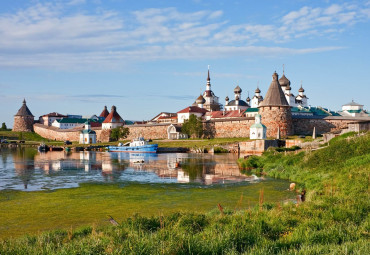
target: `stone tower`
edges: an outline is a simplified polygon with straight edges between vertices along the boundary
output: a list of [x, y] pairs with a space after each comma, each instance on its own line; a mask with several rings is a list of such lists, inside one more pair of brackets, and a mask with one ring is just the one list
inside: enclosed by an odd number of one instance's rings
[[280, 129], [280, 135], [283, 137], [293, 134], [293, 127], [292, 122], [291, 107], [288, 103], [282, 90], [278, 80], [278, 75], [276, 72], [272, 75], [273, 79], [267, 92], [264, 99], [259, 106], [259, 111], [265, 124], [267, 128], [267, 137], [276, 137]]
[[28, 108], [26, 104], [26, 102], [24, 98], [22, 107], [18, 110], [17, 114], [14, 116], [14, 120], [13, 131], [24, 132], [29, 132], [33, 131], [34, 117]]

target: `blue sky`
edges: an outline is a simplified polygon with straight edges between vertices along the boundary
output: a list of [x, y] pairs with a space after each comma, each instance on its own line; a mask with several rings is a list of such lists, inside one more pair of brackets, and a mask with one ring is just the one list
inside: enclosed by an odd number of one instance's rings
[[203, 0], [183, 1], [160, 1], [98, 0], [12, 1], [0, 1], [0, 121], [12, 125], [14, 116], [25, 97], [30, 110], [36, 117], [51, 112], [88, 115], [100, 114], [104, 106], [116, 105], [118, 111], [124, 119], [137, 120], [148, 120], [163, 111], [176, 112], [190, 105], [205, 88], [207, 68], [210, 64], [212, 89], [223, 104], [225, 96], [233, 97], [233, 89], [238, 85], [243, 89], [242, 99], [247, 98], [247, 90], [252, 95], [258, 83], [264, 96], [271, 81], [271, 75], [275, 70], [281, 75], [285, 63], [285, 73], [292, 83], [292, 92], [296, 95], [302, 81], [311, 105], [327, 107], [333, 110], [340, 110], [342, 104], [354, 100], [369, 109], [370, 79], [370, 1], [286, 1], [209, 1]]

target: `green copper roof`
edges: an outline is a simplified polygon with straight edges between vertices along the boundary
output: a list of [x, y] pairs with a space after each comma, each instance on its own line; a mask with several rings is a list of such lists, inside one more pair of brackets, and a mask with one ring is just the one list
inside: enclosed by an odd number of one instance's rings
[[88, 130], [85, 129], [80, 132], [83, 134], [96, 134], [96, 132], [92, 130], [88, 129]]
[[59, 123], [72, 123], [83, 124], [87, 122], [100, 122], [101, 124], [101, 120], [87, 119], [81, 118], [83, 119], [73, 118], [61, 118], [63, 119], [55, 120]]
[[252, 125], [251, 124], [251, 128], [266, 128], [266, 126], [260, 123], [256, 123]]
[[249, 108], [244, 112], [257, 112], [260, 110], [257, 108]]
[[359, 113], [362, 111], [360, 110], [347, 110], [347, 112], [352, 113]]

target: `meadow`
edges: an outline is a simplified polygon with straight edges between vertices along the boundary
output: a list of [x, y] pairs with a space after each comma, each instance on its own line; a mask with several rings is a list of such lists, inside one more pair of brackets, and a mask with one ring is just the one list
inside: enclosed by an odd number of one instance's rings
[[[253, 205], [241, 207], [225, 204], [221, 207], [202, 212], [190, 207], [183, 210], [166, 214], [155, 212], [150, 215], [134, 215], [127, 218], [114, 215], [118, 220], [116, 226], [99, 226], [94, 224], [76, 229], [60, 230], [14, 238], [6, 238], [0, 241], [0, 254], [367, 254], [370, 249], [370, 219], [369, 215], [370, 203], [369, 195], [370, 151], [370, 133], [362, 135], [343, 136], [331, 141], [329, 146], [312, 152], [278, 152], [272, 149], [259, 158], [254, 156], [238, 162], [245, 171], [259, 173], [273, 177], [286, 179], [297, 183], [297, 192], [307, 190], [305, 202], [289, 203], [266, 201], [266, 194], [260, 189], [259, 200]], [[220, 192], [226, 196], [228, 188]], [[240, 204], [245, 201], [240, 197]], [[189, 204], [194, 200], [190, 197]]]

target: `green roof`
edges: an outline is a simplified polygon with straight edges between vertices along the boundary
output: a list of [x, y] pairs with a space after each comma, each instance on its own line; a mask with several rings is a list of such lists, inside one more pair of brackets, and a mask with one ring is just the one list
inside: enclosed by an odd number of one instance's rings
[[361, 112], [360, 108], [359, 110], [346, 110], [347, 112], [352, 113], [360, 113]]
[[252, 127], [249, 128], [266, 128], [266, 126], [260, 123], [256, 123], [250, 126]]
[[89, 122], [98, 122], [102, 123], [101, 122], [100, 120], [89, 119], [81, 118], [82, 119], [74, 118], [61, 118], [63, 119], [55, 120], [59, 123], [73, 123], [84, 124], [88, 121]]
[[88, 130], [85, 129], [80, 132], [83, 134], [96, 134], [96, 132], [92, 130], [88, 129]]
[[308, 113], [311, 111], [309, 109], [296, 107], [292, 107], [291, 110], [291, 112], [304, 112]]
[[249, 108], [244, 112], [257, 112], [260, 110], [257, 108]]

